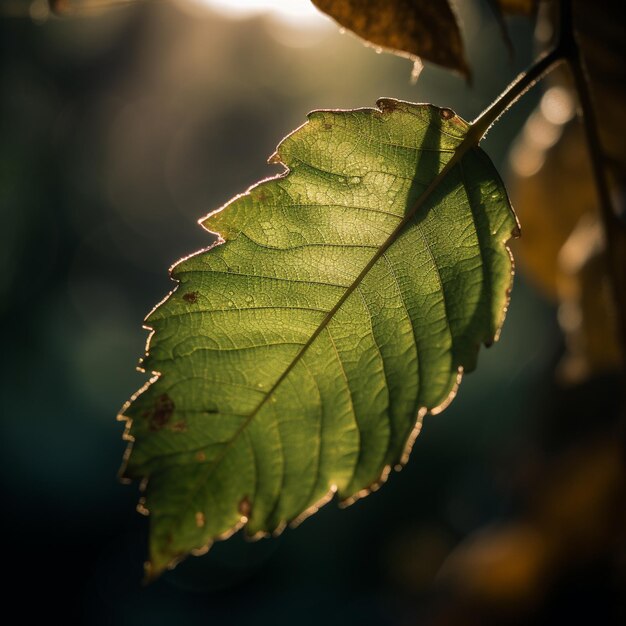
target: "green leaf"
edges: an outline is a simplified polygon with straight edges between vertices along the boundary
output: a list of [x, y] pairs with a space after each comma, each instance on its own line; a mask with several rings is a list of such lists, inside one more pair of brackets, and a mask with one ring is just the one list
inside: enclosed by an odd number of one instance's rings
[[251, 536], [280, 532], [287, 523], [304, 519], [336, 493], [348, 504], [383, 483], [392, 467], [405, 462], [425, 412], [439, 413], [453, 397], [462, 372], [475, 369], [479, 344], [495, 341], [504, 318], [512, 276], [512, 261], [505, 243], [518, 228], [502, 184], [487, 156], [465, 139], [469, 126], [449, 109], [382, 99], [376, 109], [312, 112], [308, 122], [282, 141], [271, 161], [284, 163], [290, 169], [255, 186], [200, 222], [221, 235], [220, 244], [179, 261], [171, 270], [179, 285], [145, 320], [152, 333], [143, 367], [156, 376], [125, 405], [121, 416], [128, 421], [127, 437], [134, 442], [126, 457], [125, 477], [144, 480], [145, 500], [141, 505], [151, 513], [151, 576], [191, 551], [200, 551], [244, 525]]
[[465, 56], [461, 34], [455, 13], [447, 0], [436, 2], [429, 0], [312, 0], [313, 4], [336, 21], [343, 27], [351, 31], [369, 43], [413, 60], [422, 59], [456, 71], [469, 78], [470, 72]]

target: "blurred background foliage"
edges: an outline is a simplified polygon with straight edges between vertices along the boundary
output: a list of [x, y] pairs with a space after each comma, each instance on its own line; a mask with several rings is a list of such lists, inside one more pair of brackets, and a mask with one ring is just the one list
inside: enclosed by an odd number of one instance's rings
[[[228, 1], [170, 0], [68, 10], [71, 4], [54, 2], [59, 18], [44, 0], [1, 0], [0, 5], [0, 156], [2, 375], [0, 458], [8, 599], [25, 623], [59, 618], [64, 624], [327, 624], [390, 625], [623, 623], [626, 556], [623, 467], [615, 432], [618, 401], [614, 375], [604, 373], [566, 387], [554, 372], [566, 348], [556, 321], [556, 307], [518, 275], [501, 341], [481, 354], [478, 371], [465, 378], [456, 401], [441, 416], [427, 417], [407, 467], [376, 493], [341, 512], [333, 502], [296, 530], [287, 530], [280, 538], [249, 543], [237, 536], [198, 558], [191, 558], [147, 588], [141, 586], [148, 520], [135, 512], [138, 487], [121, 485], [115, 477], [124, 447], [115, 413], [145, 377], [133, 371], [146, 343], [140, 320], [172, 287], [165, 270], [177, 259], [210, 243], [196, 220], [276, 169], [264, 163], [281, 137], [303, 122], [310, 109], [372, 106], [381, 95], [451, 107], [468, 120], [476, 116], [533, 57], [533, 24], [519, 17], [508, 21], [515, 54], [511, 61], [487, 2], [458, 4], [474, 84], [428, 64], [413, 85], [407, 60], [377, 54], [337, 28], [303, 0], [283, 2], [283, 10], [245, 10]], [[535, 176], [543, 164], [523, 156], [524, 122], [536, 105], [549, 114], [535, 91], [515, 107], [486, 138], [484, 148], [513, 185], [513, 202], [532, 191], [521, 179]], [[513, 144], [511, 166], [505, 160]]]

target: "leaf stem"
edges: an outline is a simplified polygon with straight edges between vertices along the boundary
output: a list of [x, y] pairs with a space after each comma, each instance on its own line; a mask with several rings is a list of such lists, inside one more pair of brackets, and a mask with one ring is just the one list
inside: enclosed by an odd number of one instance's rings
[[527, 70], [519, 75], [492, 104], [487, 107], [471, 124], [470, 132], [477, 144], [483, 139], [490, 128], [510, 106], [514, 103], [527, 91], [565, 59], [564, 51], [560, 45], [540, 58]]

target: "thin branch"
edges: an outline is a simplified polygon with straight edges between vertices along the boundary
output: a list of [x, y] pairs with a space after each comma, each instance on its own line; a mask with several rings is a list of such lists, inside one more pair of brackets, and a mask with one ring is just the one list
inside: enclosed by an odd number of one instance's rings
[[560, 7], [560, 22], [567, 63], [572, 75], [581, 110], [581, 120], [583, 125], [591, 167], [599, 203], [599, 211], [604, 230], [607, 256], [608, 274], [612, 288], [617, 320], [617, 330], [620, 343], [623, 365], [626, 358], [626, 250], [626, 232], [623, 224], [614, 211], [607, 174], [606, 160], [599, 136], [597, 118], [584, 60], [573, 24], [570, 0], [562, 0]]
[[471, 132], [477, 143], [484, 137], [490, 128], [509, 107], [516, 102], [519, 98], [556, 67], [560, 63], [565, 59], [562, 49], [558, 47], [542, 57], [526, 71], [520, 74], [491, 105], [486, 108], [471, 124]]

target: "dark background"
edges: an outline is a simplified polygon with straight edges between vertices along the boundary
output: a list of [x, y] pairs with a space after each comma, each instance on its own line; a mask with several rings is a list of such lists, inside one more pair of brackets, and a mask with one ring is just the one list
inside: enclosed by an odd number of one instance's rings
[[[470, 120], [532, 59], [532, 26], [521, 18], [510, 21], [517, 54], [511, 62], [487, 7], [460, 7], [474, 75], [472, 88], [458, 77], [427, 65], [416, 85], [409, 84], [410, 63], [374, 52], [321, 18], [305, 27], [264, 15], [235, 21], [192, 2], [146, 3], [57, 20], [38, 3], [0, 3], [0, 160], [1, 470], [5, 608], [13, 606], [25, 623], [102, 624], [335, 624], [382, 625], [471, 623], [448, 615], [459, 600], [455, 591], [438, 582], [441, 567], [472, 534], [524, 515], [532, 469], [560, 451], [574, 435], [584, 437], [593, 405], [596, 416], [612, 414], [610, 382], [603, 380], [573, 396], [557, 388], [552, 373], [562, 347], [552, 309], [517, 276], [510, 310], [500, 343], [481, 352], [478, 370], [465, 378], [456, 401], [442, 415], [427, 417], [407, 467], [375, 494], [342, 511], [332, 502], [300, 527], [277, 538], [248, 544], [238, 535], [199, 558], [191, 558], [147, 588], [141, 585], [148, 521], [134, 511], [139, 489], [118, 483], [116, 475], [124, 448], [116, 412], [146, 378], [133, 370], [147, 338], [140, 321], [172, 286], [166, 270], [176, 259], [208, 244], [208, 236], [195, 221], [274, 169], [264, 163], [282, 136], [303, 122], [309, 109], [372, 106], [380, 95], [449, 106]], [[551, 587], [540, 599], [506, 617], [521, 623], [609, 623], [617, 614], [619, 587], [606, 571], [604, 556], [593, 555], [592, 564]], [[507, 149], [538, 97], [532, 93], [511, 111], [483, 144], [503, 174]]]

